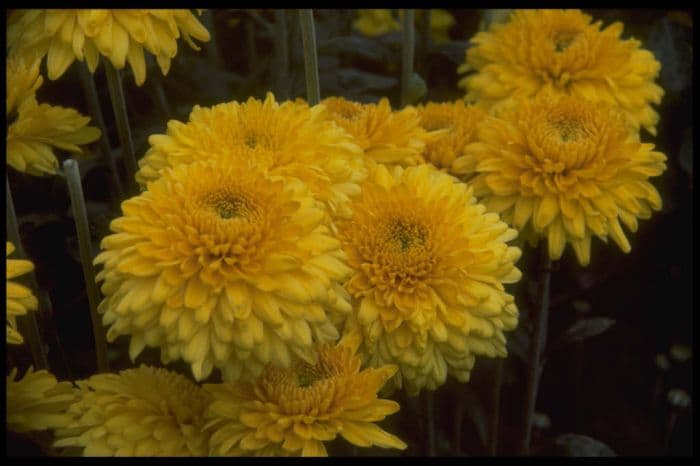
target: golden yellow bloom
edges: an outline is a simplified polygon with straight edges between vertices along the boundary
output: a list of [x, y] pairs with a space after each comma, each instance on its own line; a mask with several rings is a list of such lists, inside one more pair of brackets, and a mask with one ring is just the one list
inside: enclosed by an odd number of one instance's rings
[[7, 426], [9, 430], [16, 432], [38, 431], [63, 427], [69, 423], [70, 419], [66, 412], [69, 406], [74, 402], [76, 397], [71, 382], [58, 382], [54, 376], [45, 370], [35, 371], [30, 367], [21, 380], [16, 380], [17, 369], [13, 368], [6, 380], [6, 406]]
[[138, 9], [36, 9], [32, 10], [16, 10], [9, 15], [7, 25], [7, 45], [13, 51], [30, 58], [41, 58], [47, 56], [48, 79], [54, 80], [61, 76], [75, 60], [86, 61], [91, 73], [96, 70], [101, 55], [109, 59], [116, 69], [123, 69], [127, 61], [134, 74], [136, 84], [140, 86], [145, 81], [146, 71], [144, 49], [154, 55], [163, 75], [168, 73], [171, 59], [177, 55], [177, 39], [181, 37], [195, 50], [199, 50], [191, 38], [207, 42], [211, 36], [188, 9]]
[[316, 346], [317, 359], [314, 363], [298, 362], [291, 368], [280, 368], [269, 365], [254, 383], [230, 383], [203, 386], [214, 396], [207, 413], [208, 423], [205, 428], [211, 431], [210, 454], [217, 456], [238, 456], [245, 455], [268, 456], [328, 456], [323, 442], [333, 440], [339, 435], [356, 446], [367, 447], [374, 445], [384, 448], [406, 449], [406, 444], [396, 437], [380, 428], [375, 423], [398, 411], [400, 406], [395, 401], [377, 398], [377, 392], [396, 371], [396, 367], [388, 365], [379, 368], [360, 370], [360, 358], [354, 354], [354, 348], [341, 344], [334, 346], [327, 344]]
[[[22, 344], [24, 340], [22, 336], [16, 329], [17, 325], [16, 320], [18, 316], [25, 315], [28, 310], [37, 310], [38, 306], [38, 301], [30, 289], [24, 286], [10, 280], [11, 279], [27, 273], [34, 269], [33, 264], [27, 260], [20, 260], [6, 259], [6, 290], [7, 298], [6, 302], [7, 318], [7, 329], [6, 336], [8, 344]], [[10, 242], [6, 242], [6, 256], [9, 256], [15, 249], [14, 245]]]
[[463, 101], [444, 103], [432, 103], [416, 106], [420, 119], [420, 123], [423, 128], [429, 131], [447, 130], [440, 137], [427, 143], [424, 154], [425, 159], [436, 167], [456, 176], [465, 174], [459, 168], [464, 166], [463, 155], [464, 149], [467, 144], [473, 141], [476, 129], [486, 116], [486, 112], [477, 106], [465, 105]]
[[122, 204], [123, 216], [110, 223], [114, 234], [102, 239], [102, 252], [94, 261], [105, 265], [97, 278], [104, 281], [102, 288], [105, 298], [99, 307], [106, 325], [111, 325], [107, 335], [110, 342], [120, 335], [131, 335], [130, 354], [134, 359], [145, 346], [160, 346], [163, 363], [182, 357], [190, 364], [197, 381], [206, 378], [214, 367], [222, 368], [225, 380], [237, 380], [241, 374], [256, 376], [270, 360], [287, 367], [294, 353], [307, 359], [312, 356], [312, 342], [334, 341], [339, 336], [334, 323], [351, 311], [340, 283], [349, 275], [339, 243], [330, 233], [330, 220], [322, 204], [314, 200], [303, 183], [296, 179], [268, 175], [253, 163], [232, 163], [242, 155], [231, 152], [229, 159], [213, 157], [213, 161], [178, 165], [147, 186], [148, 190]]
[[329, 111], [331, 118], [340, 126], [353, 136], [358, 145], [363, 149], [367, 157], [376, 162], [406, 166], [423, 163], [425, 159], [421, 155], [425, 147], [425, 143], [433, 137], [421, 127], [417, 111], [413, 107], [408, 107], [399, 111], [393, 112], [387, 98], [382, 98], [378, 104], [364, 104], [347, 100], [341, 97], [331, 97], [325, 99], [321, 102]]
[[659, 104], [664, 92], [654, 81], [659, 76], [660, 64], [648, 50], [640, 48], [641, 42], [634, 39], [620, 40], [623, 25], [617, 22], [602, 30], [600, 22], [591, 23], [592, 18], [578, 10], [517, 10], [506, 24], [494, 24], [489, 31], [478, 33], [471, 41], [476, 45], [467, 51], [465, 64], [460, 67], [459, 72], [476, 71], [461, 80], [459, 85], [467, 89], [467, 99], [490, 108], [505, 104], [512, 98], [532, 97], [544, 92], [570, 95], [596, 102], [602, 102], [622, 108], [636, 128], [643, 127], [654, 135], [659, 116], [650, 104]]
[[513, 264], [521, 255], [520, 249], [505, 244], [516, 237], [516, 232], [476, 202], [468, 186], [428, 165], [406, 168], [396, 167], [392, 172], [378, 164], [362, 188], [362, 193], [353, 203], [353, 217], [338, 224], [339, 234], [354, 275], [344, 286], [356, 301], [357, 312], [351, 315], [344, 330], [346, 337], [362, 340], [361, 353], [372, 368], [388, 363], [397, 364], [400, 370], [390, 385], [397, 388], [404, 386], [410, 395], [417, 394], [422, 388], [435, 389], [445, 382], [448, 372], [463, 382], [468, 380], [476, 353], [491, 357], [506, 356], [504, 331], [513, 329], [517, 323], [517, 309], [512, 296], [505, 292], [503, 284], [517, 282], [522, 274]]
[[466, 159], [471, 165], [464, 168], [477, 174], [472, 181], [475, 195], [492, 211], [499, 212], [504, 220], [528, 236], [547, 238], [550, 258], [559, 260], [566, 244], [571, 244], [581, 265], [587, 265], [590, 260], [590, 243], [592, 234], [607, 242], [608, 235], [627, 253], [632, 249], [620, 225], [620, 220], [632, 231], [637, 231], [637, 218], [650, 218], [652, 210], [661, 209], [661, 197], [647, 179], [663, 173], [666, 156], [653, 150], [653, 144], [641, 143], [636, 132], [629, 128], [625, 116], [615, 109], [572, 97], [551, 98], [541, 96], [533, 100], [528, 99], [502, 115], [503, 119], [490, 118], [479, 127], [478, 141], [465, 148]]
[[[394, 17], [391, 10], [385, 9], [358, 9], [357, 16], [352, 26], [365, 36], [372, 37], [401, 30], [401, 25], [399, 21], [403, 16], [403, 11], [399, 9], [398, 16], [399, 20]], [[430, 26], [432, 39], [437, 43], [443, 43], [449, 41], [449, 30], [454, 26], [455, 22], [454, 17], [448, 11], [441, 9], [430, 9]], [[422, 15], [422, 10], [416, 10], [415, 15], [416, 22], [419, 21]]]
[[77, 399], [67, 411], [71, 421], [55, 432], [55, 447], [82, 447], [84, 456], [203, 456], [207, 455], [208, 435], [203, 431], [204, 413], [210, 401], [209, 394], [184, 376], [159, 368], [143, 366], [125, 370], [117, 374], [98, 374], [77, 383]]
[[139, 162], [140, 168], [136, 175], [136, 180], [144, 186], [147, 181], [157, 179], [166, 168], [201, 160], [209, 160], [216, 156], [225, 159], [236, 157], [242, 160], [249, 160], [276, 175], [298, 179], [306, 183], [315, 197], [325, 202], [333, 214], [342, 214], [349, 197], [359, 192], [358, 184], [366, 175], [361, 156], [362, 151], [353, 141], [351, 137], [331, 122], [322, 106], [310, 107], [302, 101], [277, 103], [271, 92], [263, 102], [250, 97], [245, 103], [232, 102], [216, 105], [210, 108], [195, 106], [187, 123], [170, 120], [166, 135], [154, 135], [149, 138], [150, 149]]
[[53, 147], [75, 153], [81, 153], [80, 144], [87, 144], [99, 138], [101, 133], [98, 128], [86, 126], [91, 119], [73, 109], [38, 103], [35, 96], [36, 91], [43, 81], [39, 73], [39, 60], [28, 61], [17, 54], [7, 58], [7, 67], [6, 71], [7, 85], [6, 116], [9, 124], [6, 143], [6, 156], [7, 164], [18, 170], [32, 175], [55, 174], [58, 167], [58, 161], [55, 156]]

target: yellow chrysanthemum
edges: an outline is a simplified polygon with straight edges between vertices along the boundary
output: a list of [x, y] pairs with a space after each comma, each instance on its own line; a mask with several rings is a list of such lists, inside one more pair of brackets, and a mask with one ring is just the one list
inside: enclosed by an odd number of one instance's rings
[[620, 38], [624, 25], [617, 22], [602, 30], [600, 22], [591, 23], [592, 18], [578, 10], [517, 10], [506, 24], [494, 24], [489, 31], [478, 33], [471, 41], [476, 45], [467, 51], [465, 64], [459, 68], [459, 72], [476, 71], [461, 80], [460, 85], [468, 91], [466, 98], [490, 108], [507, 103], [511, 98], [532, 97], [544, 92], [570, 95], [596, 102], [602, 102], [622, 108], [636, 127], [643, 127], [654, 135], [659, 116], [650, 104], [659, 104], [664, 92], [654, 81], [660, 72], [660, 64], [649, 51], [641, 48], [638, 40]]
[[144, 49], [154, 55], [163, 74], [168, 74], [171, 59], [177, 54], [177, 39], [181, 37], [195, 50], [199, 50], [191, 38], [206, 42], [211, 38], [208, 32], [188, 9], [58, 9], [37, 9], [33, 10], [16, 10], [9, 15], [7, 25], [7, 44], [10, 49], [31, 59], [47, 57], [48, 78], [54, 80], [61, 76], [75, 60], [86, 60], [91, 73], [97, 69], [100, 54], [109, 59], [116, 69], [123, 69], [127, 61], [134, 73], [136, 84], [141, 85], [145, 81], [146, 71]]
[[[17, 326], [16, 320], [18, 316], [25, 315], [28, 310], [36, 310], [38, 307], [38, 301], [30, 289], [24, 286], [10, 280], [11, 279], [27, 273], [34, 269], [33, 264], [27, 260], [20, 260], [6, 259], [6, 290], [7, 298], [6, 302], [7, 316], [7, 327], [6, 336], [8, 344], [22, 344], [24, 340], [21, 334], [16, 330]], [[9, 256], [15, 249], [14, 245], [10, 242], [6, 242], [6, 256]]]
[[647, 179], [663, 173], [666, 156], [653, 150], [653, 144], [641, 143], [636, 132], [627, 127], [627, 118], [614, 108], [571, 97], [550, 98], [541, 96], [533, 100], [525, 100], [513, 110], [503, 114], [502, 119], [488, 118], [478, 130], [478, 142], [468, 145], [465, 151], [469, 165], [466, 169], [478, 174], [472, 181], [475, 195], [492, 211], [499, 212], [504, 220], [529, 237], [546, 237], [551, 259], [560, 259], [566, 243], [571, 245], [581, 265], [589, 264], [591, 235], [595, 235], [605, 241], [609, 235], [626, 253], [630, 251], [630, 245], [620, 225], [619, 219], [632, 231], [637, 230], [637, 218], [650, 218], [652, 210], [661, 209], [661, 197]]
[[214, 396], [206, 416], [210, 421], [205, 428], [212, 431], [210, 442], [210, 454], [217, 456], [328, 456], [323, 442], [333, 440], [339, 435], [356, 446], [406, 449], [406, 444], [374, 423], [398, 411], [400, 406], [395, 401], [377, 398], [377, 392], [396, 371], [396, 366], [387, 365], [379, 368], [360, 370], [360, 358], [355, 355], [352, 347], [341, 344], [334, 346], [326, 344], [317, 346], [317, 359], [314, 363], [298, 362], [291, 368], [268, 367], [254, 383], [233, 383], [203, 386]]
[[30, 367], [21, 380], [15, 380], [17, 375], [17, 369], [13, 368], [6, 380], [6, 416], [8, 429], [15, 432], [39, 431], [64, 427], [69, 423], [70, 419], [66, 412], [69, 406], [75, 401], [76, 397], [71, 382], [58, 382], [54, 376], [45, 370], [35, 371]]
[[409, 394], [417, 394], [422, 388], [435, 389], [445, 382], [448, 372], [463, 382], [468, 381], [475, 354], [504, 357], [506, 353], [504, 330], [511, 330], [517, 325], [517, 309], [512, 296], [505, 292], [503, 284], [517, 282], [522, 274], [513, 264], [521, 255], [520, 249], [506, 245], [517, 236], [495, 213], [486, 213], [483, 205], [477, 204], [468, 186], [428, 165], [390, 171], [378, 164], [362, 188], [362, 194], [353, 203], [353, 219], [338, 224], [339, 234], [354, 275], [344, 286], [356, 301], [356, 312], [348, 319], [344, 332], [347, 337], [361, 339], [361, 352], [371, 367], [392, 363], [400, 369], [390, 386], [398, 388], [404, 386]]
[[334, 341], [338, 336], [334, 321], [351, 311], [340, 283], [349, 275], [339, 243], [330, 233], [330, 220], [322, 204], [314, 200], [303, 183], [298, 180], [268, 175], [253, 164], [233, 163], [241, 154], [231, 153], [229, 161], [215, 157], [213, 162], [201, 162], [176, 166], [148, 185], [148, 191], [121, 204], [124, 215], [110, 223], [114, 234], [102, 239], [103, 251], [94, 261], [105, 265], [98, 275], [105, 298], [98, 308], [110, 329], [107, 335], [110, 341], [121, 335], [131, 335], [130, 354], [134, 359], [145, 346], [160, 346], [163, 361], [168, 362], [181, 357], [190, 363], [196, 380], [206, 378], [214, 367], [222, 368], [225, 380], [237, 380], [241, 374], [256, 376], [270, 360], [288, 367], [293, 353], [310, 359], [313, 342]]
[[352, 137], [331, 123], [323, 106], [310, 107], [302, 101], [277, 103], [272, 93], [268, 93], [264, 102], [250, 97], [246, 103], [231, 102], [217, 105], [210, 108], [195, 106], [187, 123], [170, 120], [166, 135], [154, 135], [149, 138], [150, 148], [139, 162], [140, 168], [135, 177], [143, 186], [147, 181], [157, 179], [166, 168], [219, 156], [223, 159], [237, 158], [251, 161], [273, 174], [298, 179], [306, 183], [316, 198], [325, 202], [334, 214], [343, 214], [349, 197], [359, 192], [358, 184], [366, 175], [361, 156], [362, 150], [353, 142]]
[[429, 131], [445, 130], [444, 134], [434, 140], [427, 143], [423, 154], [426, 160], [438, 168], [442, 169], [455, 176], [463, 175], [464, 171], [459, 169], [464, 165], [462, 158], [465, 146], [473, 141], [476, 129], [486, 116], [486, 112], [477, 106], [465, 105], [463, 101], [457, 101], [448, 103], [431, 103], [417, 106], [421, 126]]
[[53, 151], [53, 147], [75, 153], [82, 153], [79, 144], [86, 144], [97, 140], [101, 133], [98, 128], [86, 126], [91, 119], [73, 109], [38, 103], [34, 94], [42, 82], [38, 61], [28, 61], [17, 55], [7, 58], [7, 67], [6, 71], [7, 83], [6, 117], [10, 125], [7, 132], [6, 149], [6, 163], [18, 170], [32, 175], [55, 174], [58, 167], [58, 161]]
[[77, 399], [67, 411], [71, 421], [62, 428], [56, 430], [54, 447], [82, 447], [84, 456], [203, 456], [207, 454], [209, 436], [203, 430], [205, 411], [211, 398], [204, 390], [182, 375], [159, 368], [142, 366], [138, 368], [124, 370], [118, 374], [98, 374], [77, 383]]
[[419, 164], [424, 162], [422, 155], [426, 143], [434, 136], [424, 130], [420, 125], [420, 121], [416, 109], [408, 107], [394, 113], [387, 98], [383, 98], [376, 104], [364, 104], [347, 100], [341, 97], [330, 97], [323, 100], [322, 104], [328, 109], [331, 117], [335, 122], [353, 136], [358, 145], [363, 149], [367, 157], [376, 162], [406, 166]]
[[[403, 11], [399, 10], [398, 14], [399, 20], [395, 18], [391, 10], [387, 9], [358, 9], [357, 16], [352, 26], [365, 36], [372, 37], [401, 30], [401, 25], [399, 21], [403, 15]], [[443, 43], [449, 41], [449, 30], [454, 26], [455, 22], [454, 18], [448, 11], [441, 9], [430, 9], [430, 26], [432, 39], [437, 43]], [[416, 22], [418, 22], [423, 14], [422, 10], [416, 10], [415, 15]]]

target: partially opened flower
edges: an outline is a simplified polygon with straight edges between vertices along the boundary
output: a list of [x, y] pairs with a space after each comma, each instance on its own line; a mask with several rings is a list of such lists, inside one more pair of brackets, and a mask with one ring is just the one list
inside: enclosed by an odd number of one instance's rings
[[117, 374], [98, 374], [77, 383], [76, 400], [66, 411], [71, 420], [55, 432], [55, 447], [81, 447], [83, 456], [203, 456], [207, 455], [208, 435], [203, 431], [204, 414], [210, 400], [209, 395], [185, 376], [159, 368], [142, 366], [138, 368], [124, 370]]
[[617, 22], [601, 30], [601, 22], [591, 23], [592, 18], [578, 10], [517, 10], [506, 24], [494, 24], [490, 30], [478, 33], [471, 41], [475, 44], [466, 52], [466, 62], [458, 71], [463, 72], [474, 71], [459, 82], [467, 91], [466, 99], [490, 108], [507, 104], [511, 98], [532, 97], [544, 92], [550, 92], [560, 95], [570, 95], [595, 102], [602, 102], [622, 108], [636, 128], [643, 127], [654, 135], [659, 116], [651, 104], [659, 104], [664, 93], [663, 89], [654, 82], [660, 72], [660, 64], [651, 52], [640, 47], [641, 43], [635, 39], [621, 39], [623, 24]]
[[421, 127], [416, 110], [410, 106], [394, 113], [387, 98], [383, 98], [376, 104], [364, 104], [347, 100], [341, 97], [331, 97], [325, 99], [321, 102], [329, 111], [331, 118], [340, 126], [353, 136], [355, 141], [364, 151], [366, 156], [375, 162], [408, 166], [425, 162], [421, 155], [424, 149], [426, 141], [430, 140], [431, 135]]
[[[357, 9], [357, 17], [353, 23], [353, 27], [362, 34], [369, 37], [373, 37], [402, 30], [400, 21], [403, 15], [403, 10], [399, 10], [397, 19], [390, 9]], [[454, 26], [455, 22], [454, 17], [447, 10], [439, 9], [430, 9], [430, 27], [432, 39], [437, 43], [443, 43], [449, 41], [449, 30]], [[421, 16], [424, 14], [423, 10], [416, 10], [415, 15], [415, 19], [417, 23], [421, 20]]]
[[632, 249], [620, 225], [620, 221], [634, 232], [638, 228], [637, 218], [648, 219], [653, 211], [661, 208], [661, 198], [648, 179], [661, 174], [665, 169], [665, 155], [654, 150], [653, 144], [641, 143], [636, 132], [629, 128], [625, 116], [613, 108], [572, 97], [552, 98], [541, 96], [533, 100], [524, 100], [511, 111], [503, 112], [502, 118], [489, 118], [478, 130], [478, 141], [466, 147], [467, 160], [470, 164], [466, 169], [477, 175], [471, 182], [475, 194], [491, 211], [498, 212], [504, 220], [531, 239], [546, 238], [550, 259], [559, 259], [567, 243], [571, 245], [581, 265], [589, 264], [591, 239], [594, 235], [607, 242], [608, 237], [612, 238], [625, 253]]
[[[16, 320], [18, 316], [24, 315], [30, 310], [35, 311], [38, 307], [38, 301], [29, 288], [10, 280], [33, 270], [34, 268], [33, 264], [27, 260], [6, 259], [6, 295], [7, 327], [6, 336], [8, 344], [22, 344], [24, 340], [22, 336], [17, 330], [17, 324]], [[6, 242], [6, 255], [9, 256], [15, 249], [14, 245], [10, 242]]]
[[30, 367], [21, 379], [17, 379], [17, 369], [13, 368], [6, 380], [6, 417], [8, 430], [16, 432], [39, 431], [64, 427], [71, 421], [67, 411], [76, 398], [71, 382], [58, 382], [54, 376], [45, 370], [35, 371]]
[[7, 45], [11, 50], [31, 59], [47, 57], [48, 78], [52, 80], [59, 78], [75, 60], [86, 61], [91, 73], [96, 70], [101, 55], [107, 58], [116, 69], [123, 69], [127, 61], [133, 71], [137, 86], [144, 83], [146, 75], [144, 49], [154, 55], [159, 66], [164, 75], [168, 73], [171, 60], [177, 53], [177, 41], [181, 36], [194, 50], [200, 50], [191, 38], [207, 42], [210, 38], [209, 33], [188, 9], [35, 9], [31, 10], [15, 10], [9, 15], [7, 25]]
[[339, 435], [356, 446], [405, 449], [407, 444], [374, 424], [399, 410], [398, 402], [377, 398], [377, 392], [396, 371], [396, 366], [387, 365], [377, 368], [360, 370], [361, 360], [354, 353], [354, 348], [341, 344], [335, 345], [317, 345], [315, 362], [298, 362], [291, 368], [268, 367], [254, 383], [228, 383], [203, 386], [212, 394], [213, 400], [207, 412], [208, 423], [206, 429], [212, 432], [210, 443], [210, 454], [216, 456], [328, 456], [323, 442], [334, 440]]
[[29, 61], [17, 55], [8, 56], [6, 69], [7, 87], [6, 114], [9, 125], [6, 142], [6, 156], [7, 164], [20, 171], [33, 175], [55, 174], [58, 167], [58, 161], [54, 152], [54, 148], [76, 153], [82, 153], [80, 145], [89, 143], [98, 139], [101, 133], [98, 128], [87, 126], [90, 118], [82, 115], [74, 109], [38, 103], [34, 94], [43, 81], [39, 73], [39, 61]]
[[160, 347], [164, 363], [183, 357], [190, 364], [197, 381], [206, 378], [214, 367], [222, 368], [225, 380], [256, 376], [269, 361], [288, 367], [294, 354], [307, 359], [312, 357], [312, 342], [333, 341], [339, 336], [335, 326], [350, 310], [341, 283], [349, 274], [339, 242], [332, 236], [329, 227], [331, 221], [321, 203], [314, 199], [300, 180], [269, 175], [254, 163], [234, 162], [241, 154], [231, 153], [229, 160], [214, 156], [212, 161], [178, 165], [147, 186], [148, 190], [122, 204], [123, 216], [110, 223], [113, 234], [104, 238], [101, 244], [103, 251], [94, 261], [105, 266], [98, 275], [105, 298], [98, 308], [106, 325], [111, 325], [106, 337], [112, 342], [118, 335], [131, 335], [130, 354], [134, 359], [145, 346]]
[[445, 382], [448, 372], [463, 382], [468, 380], [476, 355], [506, 356], [504, 331], [513, 329], [517, 323], [517, 309], [512, 296], [505, 291], [503, 284], [517, 282], [522, 274], [513, 264], [521, 255], [520, 249], [505, 244], [516, 237], [516, 232], [499, 219], [497, 214], [485, 212], [484, 206], [478, 204], [467, 185], [429, 165], [389, 170], [378, 164], [363, 185], [361, 195], [354, 201], [352, 219], [339, 223], [339, 235], [354, 274], [345, 286], [356, 302], [356, 310], [347, 321], [344, 331], [346, 338], [361, 342], [360, 352], [371, 367], [378, 367], [388, 363], [399, 365], [399, 371], [388, 387], [405, 387], [409, 394], [417, 394], [422, 388], [435, 389]]
[[249, 160], [276, 175], [299, 179], [307, 185], [316, 198], [325, 202], [333, 213], [343, 213], [349, 197], [359, 192], [358, 183], [366, 174], [361, 157], [361, 150], [347, 133], [333, 124], [322, 106], [309, 107], [304, 101], [277, 103], [271, 92], [264, 101], [251, 98], [242, 103], [230, 102], [207, 108], [195, 106], [187, 123], [172, 120], [168, 124], [167, 134], [149, 137], [151, 146], [139, 163], [140, 169], [136, 175], [136, 180], [144, 186], [147, 181], [157, 179], [163, 171], [171, 167], [213, 158]]
[[422, 127], [429, 131], [445, 130], [440, 136], [427, 143], [423, 155], [427, 162], [456, 176], [464, 175], [464, 149], [468, 143], [473, 141], [476, 129], [486, 116], [486, 112], [481, 108], [471, 105], [465, 105], [463, 101], [441, 103], [432, 103], [416, 106], [420, 119], [420, 123]]

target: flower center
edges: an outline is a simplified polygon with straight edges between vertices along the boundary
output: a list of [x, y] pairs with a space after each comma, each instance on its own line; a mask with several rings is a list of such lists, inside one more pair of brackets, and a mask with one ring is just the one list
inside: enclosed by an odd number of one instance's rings
[[219, 218], [226, 220], [237, 218], [247, 218], [256, 211], [254, 204], [242, 194], [238, 193], [233, 193], [226, 190], [215, 192], [206, 197], [205, 202]]
[[573, 142], [579, 140], [584, 134], [584, 128], [581, 121], [579, 119], [568, 116], [557, 116], [550, 119], [549, 123], [558, 135], [562, 142]]
[[318, 381], [328, 378], [331, 375], [319, 365], [312, 365], [304, 362], [300, 362], [295, 367], [295, 371], [298, 387], [303, 388], [309, 387], [309, 386]]
[[558, 53], [565, 51], [574, 41], [579, 34], [578, 31], [565, 30], [563, 31], [559, 31], [554, 34], [553, 42], [554, 46], [554, 50]]
[[413, 247], [419, 246], [424, 244], [427, 236], [427, 231], [422, 225], [405, 219], [394, 219], [388, 223], [387, 229], [385, 232], [385, 243], [388, 243], [394, 250], [398, 249], [401, 253], [405, 253]]
[[452, 129], [453, 123], [449, 118], [445, 117], [432, 117], [428, 118], [423, 118], [422, 125], [426, 130], [431, 131], [443, 129]]

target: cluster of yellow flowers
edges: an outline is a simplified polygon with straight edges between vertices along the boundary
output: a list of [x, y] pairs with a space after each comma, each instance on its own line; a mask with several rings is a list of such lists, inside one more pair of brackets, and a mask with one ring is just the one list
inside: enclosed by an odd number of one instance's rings
[[[22, 394], [22, 382], [8, 381], [8, 393], [34, 407], [32, 396], [51, 406], [36, 419], [26, 413], [10, 418], [23, 429], [54, 429], [57, 447], [79, 447], [84, 455], [197, 456], [283, 455], [326, 456], [324, 443], [340, 436], [356, 446], [405, 449], [407, 445], [375, 424], [399, 410], [397, 402], [377, 397], [403, 388], [410, 395], [442, 386], [450, 374], [462, 383], [468, 381], [477, 356], [506, 357], [505, 334], [517, 326], [518, 310], [505, 285], [520, 281], [520, 248], [509, 244], [518, 237], [547, 240], [550, 257], [558, 260], [568, 242], [583, 266], [590, 261], [590, 237], [611, 238], [626, 252], [631, 248], [619, 221], [633, 231], [662, 201], [648, 179], [664, 171], [665, 156], [639, 140], [640, 126], [653, 133], [658, 118], [651, 106], [663, 93], [653, 82], [659, 63], [634, 40], [620, 41], [621, 24], [603, 29], [579, 11], [516, 11], [510, 20], [476, 36], [463, 71], [475, 71], [461, 81], [469, 102], [433, 103], [394, 110], [386, 97], [375, 104], [363, 104], [332, 96], [311, 107], [302, 100], [277, 102], [274, 96], [193, 109], [187, 122], [169, 121], [165, 134], [152, 135], [136, 176], [143, 192], [122, 203], [122, 216], [114, 220], [94, 263], [103, 266], [97, 277], [105, 297], [99, 306], [109, 342], [126, 335], [132, 361], [147, 347], [159, 348], [163, 364], [184, 359], [197, 383], [219, 375], [224, 382], [199, 385], [179, 373], [143, 366], [113, 374], [97, 374], [68, 388], [44, 371], [41, 387]], [[21, 36], [48, 55], [49, 77], [58, 77], [76, 57], [95, 68], [97, 50], [118, 66], [129, 60], [139, 83], [144, 81], [142, 47], [154, 53], [165, 74], [176, 49], [174, 37], [209, 39], [192, 15], [166, 9], [139, 13], [68, 13], [54, 20], [50, 12], [15, 15], [11, 37]], [[25, 289], [8, 281], [8, 307], [17, 315], [37, 306]], [[34, 92], [41, 82], [33, 71], [8, 93], [8, 109]], [[8, 279], [31, 269], [30, 264], [8, 263]], [[110, 42], [102, 36], [105, 22], [119, 41]], [[8, 340], [14, 331], [14, 321], [8, 317]]]

